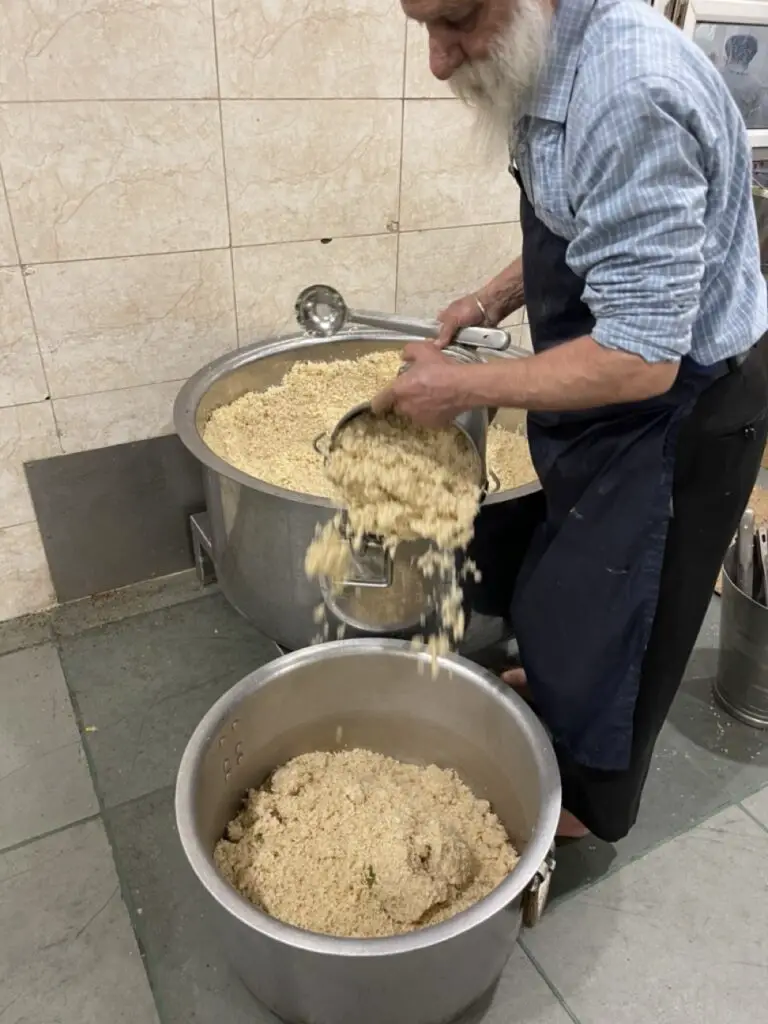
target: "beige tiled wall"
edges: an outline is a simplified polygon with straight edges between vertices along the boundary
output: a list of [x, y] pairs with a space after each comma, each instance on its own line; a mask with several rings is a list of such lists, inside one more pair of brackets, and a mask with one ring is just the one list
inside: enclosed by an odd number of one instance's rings
[[54, 598], [23, 472], [23, 461], [169, 433], [172, 402], [181, 380], [223, 352], [291, 326], [294, 295], [312, 280], [335, 284], [353, 304], [430, 316], [453, 297], [476, 286], [520, 251], [516, 195], [503, 162], [493, 163], [475, 148], [466, 112], [428, 72], [424, 31], [406, 23], [397, 0], [305, 0], [299, 5], [263, 0], [25, 0], [3, 24], [0, 85], [0, 619], [46, 607]]

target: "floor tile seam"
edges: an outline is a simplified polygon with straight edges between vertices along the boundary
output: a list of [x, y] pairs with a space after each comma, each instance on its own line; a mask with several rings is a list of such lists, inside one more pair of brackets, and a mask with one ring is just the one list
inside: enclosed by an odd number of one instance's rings
[[114, 804], [103, 804], [102, 814], [106, 817], [115, 813], [129, 808], [147, 799], [158, 796], [165, 793], [172, 795], [175, 791], [175, 781], [160, 786], [150, 791], [136, 795], [120, 801]]
[[97, 811], [57, 827], [34, 835], [4, 847], [0, 847], [0, 857], [22, 850], [37, 843], [61, 834], [77, 827], [101, 820], [101, 811]]
[[528, 947], [522, 936], [518, 938], [518, 944], [532, 965], [544, 982], [559, 1004], [574, 1024], [581, 1024], [581, 1021], [569, 1005], [561, 992], [557, 986], [549, 977], [542, 965]]
[[[102, 816], [103, 824], [109, 845], [122, 899], [125, 905], [130, 925], [140, 956], [149, 988], [160, 1024], [171, 1024], [165, 1010], [159, 982], [155, 975], [154, 964], [143, 941], [139, 925], [143, 921], [128, 881], [128, 873], [123, 864], [121, 855], [114, 837], [114, 832], [108, 813], [116, 808], [103, 807]], [[123, 807], [144, 798], [139, 797], [118, 806]]]
[[109, 816], [109, 811], [99, 785], [94, 760], [84, 740], [82, 713], [75, 694], [64, 670], [60, 639], [56, 639], [55, 645], [61, 666], [66, 688], [70, 698], [93, 788], [99, 808], [99, 814], [109, 847], [121, 897], [126, 908], [130, 928], [137, 946], [147, 982], [160, 1024], [166, 1024], [167, 1018], [163, 1011], [159, 990], [154, 977], [154, 971], [150, 969], [150, 959], [144, 946], [138, 927], [139, 915], [129, 886], [127, 873], [124, 869], [114, 838]]
[[14, 646], [2, 649], [2, 653], [0, 653], [0, 659], [25, 651], [48, 645], [54, 645], [56, 641], [56, 637], [54, 633], [48, 636], [34, 639], [30, 642], [21, 642], [18, 646]]
[[121, 614], [117, 614], [106, 618], [101, 621], [86, 621], [78, 626], [69, 625], [65, 627], [63, 620], [68, 616], [52, 614], [51, 621], [51, 629], [56, 640], [64, 640], [77, 638], [98, 630], [102, 630], [141, 616], [154, 613], [158, 613], [200, 600], [219, 592], [211, 587], [200, 592], [187, 595], [178, 595], [168, 602], [152, 603], [151, 599], [147, 599], [147, 607], [141, 608], [124, 609]]
[[[737, 806], [756, 824], [765, 832], [768, 833], [768, 825], [761, 820], [746, 807], [742, 801]], [[744, 799], [750, 799], [748, 797]]]

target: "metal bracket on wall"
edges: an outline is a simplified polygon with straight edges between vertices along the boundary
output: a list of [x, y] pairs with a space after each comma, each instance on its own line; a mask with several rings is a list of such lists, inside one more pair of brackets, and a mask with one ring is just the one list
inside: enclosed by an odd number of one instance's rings
[[189, 520], [192, 542], [195, 569], [198, 580], [202, 586], [210, 585], [216, 582], [216, 574], [213, 559], [209, 517], [207, 511], [190, 515]]

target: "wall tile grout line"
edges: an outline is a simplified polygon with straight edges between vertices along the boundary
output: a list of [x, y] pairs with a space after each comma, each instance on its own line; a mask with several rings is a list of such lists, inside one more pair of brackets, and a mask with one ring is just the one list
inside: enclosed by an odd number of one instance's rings
[[[114, 104], [161, 103], [214, 103], [219, 99], [219, 95], [202, 95], [200, 96], [157, 96], [145, 97], [107, 96], [95, 98], [90, 97], [59, 99], [55, 98], [24, 100], [0, 99], [0, 106], [17, 106], [87, 104], [110, 103]], [[316, 102], [320, 103], [343, 102], [390, 102], [404, 98], [411, 102], [420, 103], [445, 102], [460, 103], [454, 96], [432, 96], [414, 97], [393, 95], [377, 96], [301, 96], [279, 97], [264, 95], [250, 95], [248, 96], [221, 96], [222, 101], [238, 103], [266, 102], [277, 103]]]
[[[46, 402], [52, 399], [48, 373], [41, 347], [37, 322], [29, 290], [26, 271], [21, 259], [19, 239], [9, 199], [3, 168], [0, 163], [0, 200], [5, 202], [8, 218], [15, 247], [24, 290], [35, 339], [36, 347], [46, 389], [46, 398], [41, 401]], [[63, 455], [63, 448], [62, 437], [55, 410], [51, 401], [51, 413], [60, 451]]]
[[[150, 381], [140, 384], [125, 385], [113, 388], [101, 389], [73, 394], [51, 396], [50, 401], [53, 403], [85, 398], [98, 395], [117, 393], [168, 384], [176, 384], [181, 385], [189, 378], [185, 377]], [[21, 408], [43, 404], [47, 404], [47, 400], [40, 400], [32, 402], [15, 403], [7, 405], [0, 405], [0, 410], [15, 408]]]
[[[6, 847], [0, 847], [0, 858], [28, 847], [38, 842], [55, 836], [82, 825], [101, 820], [101, 811], [78, 819], [53, 829], [48, 830]], [[50, 641], [44, 641], [44, 643], [50, 643]], [[82, 738], [80, 741], [82, 746]]]
[[518, 944], [532, 965], [549, 989], [563, 1010], [574, 1024], [581, 1024], [579, 1019], [569, 1006], [564, 997], [557, 987], [550, 979], [540, 963], [527, 947], [522, 936], [518, 940]]
[[401, 110], [400, 147], [398, 177], [397, 210], [397, 224], [395, 260], [394, 312], [398, 310], [400, 281], [400, 272], [401, 238], [402, 234], [401, 227], [402, 192], [405, 139], [405, 120], [407, 84], [408, 37], [409, 27], [407, 18], [404, 22], [402, 75], [401, 82]]
[[[182, 249], [160, 250], [149, 252], [134, 252], [118, 255], [81, 257], [53, 260], [33, 260], [19, 265], [22, 269], [38, 267], [57, 266], [79, 263], [101, 262], [187, 255], [205, 252], [225, 252], [230, 250], [299, 245], [322, 241], [323, 236], [318, 235], [279, 241], [234, 243], [230, 246], [207, 246], [191, 249]], [[502, 220], [480, 221], [464, 224], [455, 224], [421, 228], [408, 228], [398, 232], [404, 234], [424, 234], [445, 231], [460, 231], [488, 227], [499, 227], [520, 223], [516, 218], [506, 218]], [[355, 233], [337, 233], [332, 237], [336, 240], [389, 237], [391, 233], [386, 231]], [[17, 268], [19, 264], [10, 264], [0, 269]]]
[[212, 27], [215, 72], [216, 76], [222, 163], [223, 168], [225, 203], [229, 244], [228, 246], [229, 256], [236, 347], [239, 351], [241, 346], [239, 317], [235, 276], [233, 242], [232, 222], [224, 127], [223, 101], [222, 101], [216, 18], [216, 7], [215, 0], [211, 0], [210, 4]]
[[[26, 526], [37, 523], [37, 518], [32, 518], [13, 522], [5, 523], [0, 529], [1, 530], [12, 529], [23, 526]], [[4, 407], [7, 408], [19, 408], [19, 406]], [[37, 404], [44, 404], [42, 403], [34, 403]]]

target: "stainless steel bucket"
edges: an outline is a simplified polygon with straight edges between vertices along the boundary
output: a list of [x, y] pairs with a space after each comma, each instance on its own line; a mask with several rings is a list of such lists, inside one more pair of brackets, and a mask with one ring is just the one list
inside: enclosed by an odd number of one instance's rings
[[742, 722], [758, 728], [768, 728], [768, 608], [754, 600], [736, 586], [735, 580], [736, 548], [735, 544], [729, 549], [724, 562], [720, 627], [720, 643], [717, 672], [714, 689], [715, 697], [725, 710]]
[[[336, 510], [330, 500], [273, 486], [239, 471], [215, 455], [203, 442], [201, 432], [212, 410], [250, 391], [260, 391], [279, 383], [296, 360], [326, 361], [357, 358], [375, 351], [401, 351], [414, 335], [363, 327], [324, 338], [296, 334], [244, 348], [224, 356], [202, 368], [182, 387], [174, 406], [174, 424], [181, 441], [201, 463], [210, 525], [211, 556], [219, 584], [228, 602], [269, 637], [290, 650], [311, 644], [318, 632], [313, 610], [324, 601], [319, 584], [306, 578], [303, 558], [318, 525], [330, 519]], [[367, 628], [347, 630], [347, 635], [393, 634], [392, 607], [400, 614], [399, 598], [381, 586], [350, 597], [347, 619], [356, 619]], [[489, 495], [486, 502], [515, 500], [540, 488], [537, 482], [519, 488]], [[505, 409], [496, 419], [513, 430], [524, 422], [523, 414]], [[411, 601], [406, 602], [407, 616], [411, 615]], [[379, 621], [380, 629], [370, 628]], [[410, 563], [402, 568], [410, 572]]]
[[[442, 1024], [455, 1019], [492, 989], [512, 951], [523, 919], [535, 921], [535, 908], [545, 897], [561, 797], [557, 765], [546, 732], [525, 703], [472, 663], [458, 657], [440, 658], [438, 678], [431, 677], [427, 656], [403, 641], [367, 639], [332, 643], [291, 653], [250, 674], [220, 699], [202, 720], [183, 754], [176, 787], [176, 819], [182, 846], [214, 917], [227, 956], [253, 995], [281, 1019], [294, 1024]], [[259, 784], [274, 768], [305, 751], [337, 749], [340, 729], [344, 748], [367, 748], [410, 762], [453, 767], [478, 795], [488, 798], [522, 853], [519, 863], [499, 888], [473, 907], [445, 923], [402, 936], [371, 940], [341, 939], [301, 931], [269, 917], [236, 893], [215, 870], [211, 852], [248, 788]]]

